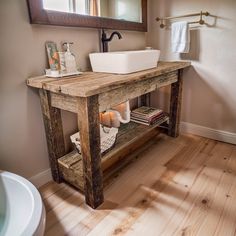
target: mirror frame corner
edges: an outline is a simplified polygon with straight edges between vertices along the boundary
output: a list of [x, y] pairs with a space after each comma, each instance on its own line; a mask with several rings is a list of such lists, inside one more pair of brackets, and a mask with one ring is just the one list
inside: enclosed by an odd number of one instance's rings
[[43, 0], [27, 0], [27, 3], [29, 11], [30, 23], [33, 24], [54, 25], [59, 26], [81, 27], [105, 29], [127, 30], [147, 32], [147, 0], [142, 0], [142, 23], [112, 19], [101, 17], [83, 15], [71, 13], [60, 12], [48, 10], [43, 9]]

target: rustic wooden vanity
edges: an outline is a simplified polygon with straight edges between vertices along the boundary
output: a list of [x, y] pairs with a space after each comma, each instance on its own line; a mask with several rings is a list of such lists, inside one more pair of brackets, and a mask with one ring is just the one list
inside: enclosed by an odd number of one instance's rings
[[[100, 133], [99, 112], [102, 112], [116, 105], [142, 95], [142, 101], [143, 105], [148, 105], [148, 94], [157, 89], [164, 86], [171, 85], [171, 92], [169, 117], [168, 136], [177, 137], [179, 132], [179, 124], [181, 104], [182, 82], [181, 76], [183, 69], [190, 66], [190, 62], [159, 62], [157, 68], [147, 70], [135, 73], [124, 75], [102, 73], [86, 72], [76, 77], [65, 78], [61, 79], [47, 78], [44, 76], [27, 79], [27, 85], [39, 89], [46, 134], [52, 174], [54, 181], [58, 182], [65, 181], [71, 184], [80, 190], [84, 192], [86, 201], [92, 208], [96, 208], [104, 201], [103, 190], [103, 183], [114, 173], [130, 161], [129, 155], [133, 153], [136, 149], [158, 134], [159, 130], [157, 126], [147, 126], [141, 125], [131, 122], [121, 127], [118, 134], [117, 142], [113, 149], [101, 157], [100, 150]], [[69, 153], [65, 153], [65, 148], [61, 114], [61, 109], [78, 114], [78, 127], [80, 131], [82, 156], [75, 151]]]

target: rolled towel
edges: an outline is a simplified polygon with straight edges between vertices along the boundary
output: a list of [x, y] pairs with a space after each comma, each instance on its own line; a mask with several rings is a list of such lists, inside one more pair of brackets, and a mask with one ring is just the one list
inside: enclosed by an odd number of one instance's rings
[[106, 112], [100, 114], [100, 120], [101, 124], [109, 127], [113, 127], [117, 128], [120, 127], [120, 123], [129, 123], [130, 121], [130, 106], [129, 101], [126, 101], [126, 102], [111, 108], [112, 109], [106, 110]]
[[171, 38], [172, 48], [172, 52], [177, 53], [188, 53], [190, 48], [190, 35], [189, 26], [187, 21], [183, 21], [181, 22], [176, 22], [172, 24], [171, 31]]

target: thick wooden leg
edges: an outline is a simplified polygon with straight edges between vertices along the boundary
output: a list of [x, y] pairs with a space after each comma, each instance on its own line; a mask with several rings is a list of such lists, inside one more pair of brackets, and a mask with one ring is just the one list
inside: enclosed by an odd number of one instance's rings
[[145, 94], [140, 96], [140, 106], [150, 106], [150, 102], [151, 94], [149, 93]]
[[172, 84], [171, 86], [171, 90], [170, 109], [170, 121], [169, 126], [168, 135], [174, 137], [178, 137], [179, 133], [179, 127], [181, 110], [182, 94], [182, 82], [183, 84], [182, 77], [182, 70], [179, 70], [178, 73], [178, 81]]
[[55, 108], [51, 106], [50, 92], [46, 91], [47, 90], [40, 89], [39, 91], [42, 111], [46, 135], [48, 149], [49, 155], [50, 164], [53, 180], [59, 183], [62, 181], [59, 169], [57, 160], [64, 155], [65, 155], [65, 148], [63, 131], [62, 124], [61, 114], [60, 109]]
[[104, 199], [103, 192], [103, 182], [101, 164], [100, 138], [99, 110], [98, 96], [94, 96], [86, 98], [78, 98], [78, 123], [80, 131], [81, 145], [83, 162], [84, 184], [84, 188], [86, 203], [94, 209], [103, 203]]

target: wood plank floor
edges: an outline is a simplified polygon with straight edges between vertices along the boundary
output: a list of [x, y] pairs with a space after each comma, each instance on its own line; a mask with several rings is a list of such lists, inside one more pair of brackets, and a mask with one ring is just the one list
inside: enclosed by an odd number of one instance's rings
[[224, 236], [236, 236], [236, 146], [192, 135], [181, 135], [177, 140], [164, 135], [160, 135], [150, 143], [148, 149], [140, 154], [137, 160], [122, 171], [105, 190], [105, 202], [98, 210], [93, 210], [85, 205], [83, 196], [72, 188], [64, 184], [49, 183], [40, 189], [45, 205], [47, 213], [46, 230], [46, 235], [58, 235], [91, 235], [98, 236], [121, 235], [156, 236], [160, 235], [169, 236], [176, 235], [185, 236], [190, 235], [209, 236], [213, 235]]

